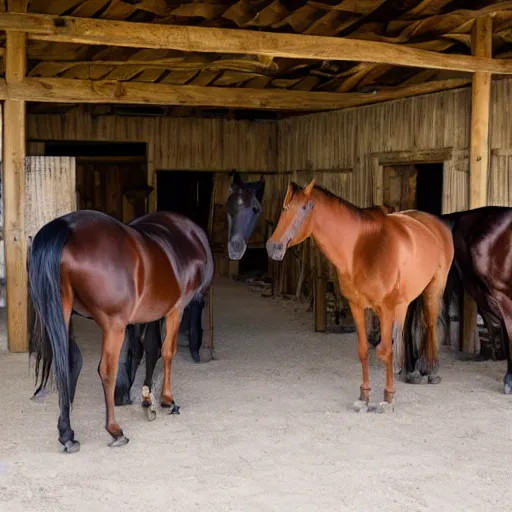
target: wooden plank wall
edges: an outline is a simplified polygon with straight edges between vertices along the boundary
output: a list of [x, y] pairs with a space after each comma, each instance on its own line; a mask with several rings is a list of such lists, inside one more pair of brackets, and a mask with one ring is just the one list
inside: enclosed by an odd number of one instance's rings
[[236, 169], [242, 171], [276, 170], [277, 162], [277, 123], [270, 121], [253, 122], [249, 121], [229, 121], [221, 119], [169, 118], [149, 117], [107, 116], [90, 116], [86, 111], [77, 109], [65, 115], [32, 115], [28, 117], [28, 140], [130, 141], [147, 142], [151, 147], [154, 169], [207, 170], [214, 171]]
[[[471, 103], [471, 90], [467, 88], [401, 100], [365, 107], [321, 114], [313, 114], [279, 121], [278, 166], [280, 170], [353, 168], [353, 173], [349, 176], [340, 173], [338, 189], [342, 189], [344, 197], [360, 206], [369, 206], [372, 201], [374, 155], [385, 152], [453, 149], [453, 158], [445, 163], [445, 175], [443, 208], [446, 213], [467, 208], [468, 166], [467, 152], [469, 147]], [[493, 80], [491, 95], [490, 142], [492, 152], [488, 196], [489, 204], [512, 206], [512, 193], [509, 189], [511, 167], [509, 162], [512, 152], [512, 79]]]
[[[471, 95], [469, 89], [452, 91], [385, 103], [372, 106], [327, 113], [307, 115], [279, 121], [279, 170], [323, 169], [353, 169], [352, 174], [339, 173], [339, 185], [331, 183], [346, 199], [362, 207], [371, 205], [375, 154], [402, 151], [434, 150], [443, 148], [468, 149], [469, 140]], [[467, 173], [467, 161], [455, 151], [453, 160], [450, 164], [450, 173], [457, 172]], [[461, 205], [459, 197], [453, 204], [445, 204], [447, 211]], [[462, 181], [451, 176], [450, 182], [458, 184]]]

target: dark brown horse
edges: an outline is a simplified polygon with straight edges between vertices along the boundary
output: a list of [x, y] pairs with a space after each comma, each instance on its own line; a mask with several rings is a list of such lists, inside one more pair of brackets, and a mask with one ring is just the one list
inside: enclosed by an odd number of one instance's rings
[[372, 308], [379, 318], [382, 339], [377, 349], [378, 356], [386, 364], [386, 384], [383, 401], [375, 408], [382, 412], [391, 404], [395, 392], [393, 370], [393, 348], [397, 369], [401, 369], [405, 363], [402, 331], [409, 304], [422, 295], [427, 330], [422, 357], [426, 367], [433, 368], [438, 364], [437, 335], [437, 322], [441, 305], [441, 300], [454, 253], [452, 237], [448, 227], [432, 215], [414, 210], [386, 215], [382, 212], [367, 212], [315, 185], [314, 179], [304, 190], [293, 183], [289, 185], [277, 227], [267, 243], [268, 255], [275, 260], [282, 260], [288, 247], [296, 245], [312, 235], [315, 243], [337, 270], [341, 292], [348, 299], [358, 334], [358, 350], [363, 372], [360, 400], [354, 404], [356, 411], [368, 406], [370, 395], [368, 348], [365, 315], [365, 308]]
[[119, 359], [127, 325], [153, 322], [165, 317], [166, 335], [161, 350], [164, 363], [164, 380], [161, 397], [161, 405], [173, 411], [176, 407], [171, 390], [171, 364], [177, 349], [177, 336], [183, 310], [193, 298], [203, 294], [210, 284], [213, 274], [213, 259], [205, 232], [191, 221], [180, 215], [164, 212], [153, 213], [137, 219], [127, 226], [104, 214], [93, 211], [82, 210], [57, 218], [41, 228], [33, 240], [29, 263], [30, 291], [36, 314], [44, 327], [33, 333], [30, 350], [36, 357], [37, 364], [53, 363], [59, 396], [60, 414], [58, 423], [59, 439], [66, 452], [76, 452], [81, 447], [74, 437], [70, 421], [70, 409], [74, 396], [81, 363], [78, 346], [69, 339], [69, 325], [72, 312], [94, 319], [103, 331], [102, 354], [98, 370], [103, 384], [106, 406], [106, 428], [113, 438], [112, 446], [120, 446], [128, 442], [114, 416], [114, 395]]
[[[125, 340], [121, 355], [119, 371], [116, 383], [115, 405], [131, 404], [130, 391], [135, 379], [137, 370], [144, 353], [146, 357], [146, 376], [144, 381], [143, 396], [147, 396], [151, 392], [153, 375], [155, 366], [161, 354], [163, 321], [159, 321], [148, 324], [131, 325], [127, 327]], [[261, 214], [265, 185], [263, 177], [253, 182], [244, 182], [238, 172], [233, 170], [229, 196], [226, 201], [228, 228], [227, 238], [228, 254], [231, 260], [241, 259], [246, 251], [248, 242], [254, 231], [257, 221]], [[199, 352], [202, 342], [202, 313], [205, 301], [203, 297], [197, 297], [192, 300], [185, 310], [180, 329], [188, 334], [189, 346], [192, 358], [196, 362], [200, 361]], [[144, 399], [143, 404], [146, 408], [147, 419], [153, 420], [156, 416], [156, 409]]]
[[[448, 306], [453, 297], [452, 294], [458, 295], [459, 313], [462, 308], [462, 295], [457, 287], [460, 282], [465, 291], [474, 298], [491, 337], [499, 336], [503, 341], [504, 354], [507, 360], [507, 371], [504, 377], [504, 393], [512, 394], [512, 350], [511, 346], [512, 336], [512, 208], [490, 206], [467, 211], [462, 211], [444, 215], [439, 218], [448, 225], [452, 232], [454, 242], [455, 254], [451, 275], [451, 285], [447, 286], [444, 304], [444, 315], [448, 314]], [[415, 367], [417, 357], [413, 345], [408, 350], [408, 369]]]

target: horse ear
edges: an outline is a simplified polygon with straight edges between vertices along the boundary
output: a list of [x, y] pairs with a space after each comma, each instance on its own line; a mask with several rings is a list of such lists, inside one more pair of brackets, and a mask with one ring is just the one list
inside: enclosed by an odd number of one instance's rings
[[314, 187], [316, 181], [314, 177], [311, 182], [304, 188], [304, 194], [306, 198], [309, 198]]
[[290, 182], [288, 186], [287, 191], [285, 198], [283, 202], [283, 206], [287, 206], [291, 200], [294, 192], [294, 187], [292, 182]]

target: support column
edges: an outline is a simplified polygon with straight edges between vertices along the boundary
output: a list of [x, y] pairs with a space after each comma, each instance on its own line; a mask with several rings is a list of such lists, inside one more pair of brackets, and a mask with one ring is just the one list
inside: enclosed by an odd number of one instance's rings
[[[471, 120], [470, 153], [470, 186], [469, 205], [470, 209], [482, 207], [487, 204], [488, 169], [489, 165], [489, 123], [490, 105], [491, 77], [490, 73], [477, 72], [473, 74], [472, 91]], [[492, 57], [492, 19], [488, 16], [475, 19], [472, 36], [472, 52], [474, 56]]]
[[[25, 166], [26, 144], [26, 101], [6, 100], [4, 104], [4, 129], [3, 152], [5, 231], [7, 311], [8, 342], [9, 350], [13, 352], [28, 352], [28, 281], [26, 265], [25, 206]], [[26, 34], [19, 32], [6, 32], [5, 74], [7, 83], [23, 81], [26, 74]], [[9, 5], [11, 11], [25, 11], [26, 2], [11, 1]]]
[[[470, 158], [469, 180], [470, 184], [469, 197], [469, 209], [484, 207], [487, 203], [487, 197], [489, 160], [489, 125], [491, 82], [491, 73], [477, 72], [473, 74], [471, 116]], [[492, 58], [492, 20], [490, 16], [476, 18], [472, 34], [472, 55]], [[463, 330], [462, 351], [469, 353], [475, 353], [476, 349], [475, 342], [475, 333], [477, 329], [477, 307], [474, 299], [465, 292], [464, 297]]]

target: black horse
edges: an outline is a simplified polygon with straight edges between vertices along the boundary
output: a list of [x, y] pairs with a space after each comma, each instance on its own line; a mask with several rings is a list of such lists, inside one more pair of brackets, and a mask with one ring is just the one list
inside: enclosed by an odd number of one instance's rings
[[[455, 251], [455, 255], [444, 295], [440, 320], [445, 326], [449, 324], [449, 307], [454, 302], [462, 320], [463, 294], [465, 290], [474, 299], [486, 325], [492, 342], [497, 339], [501, 341], [501, 347], [494, 347], [493, 352], [495, 359], [507, 359], [507, 371], [504, 377], [504, 393], [512, 395], [512, 208], [489, 206], [467, 211], [461, 211], [440, 216], [452, 231]], [[406, 364], [405, 381], [413, 383], [423, 382], [425, 375], [431, 381], [439, 382], [439, 378], [434, 378], [431, 371], [423, 367], [421, 354], [424, 329], [421, 298], [410, 304], [404, 328], [404, 334], [406, 346]], [[370, 330], [372, 344], [378, 344], [379, 338], [377, 332], [378, 326], [372, 325]]]
[[233, 172], [233, 176], [230, 190], [230, 194], [226, 202], [228, 229], [228, 255], [231, 260], [240, 260], [246, 251], [248, 242], [254, 231], [258, 219], [261, 214], [263, 197], [265, 188], [265, 183], [263, 177], [259, 180], [255, 182], [244, 182], [238, 172]]

